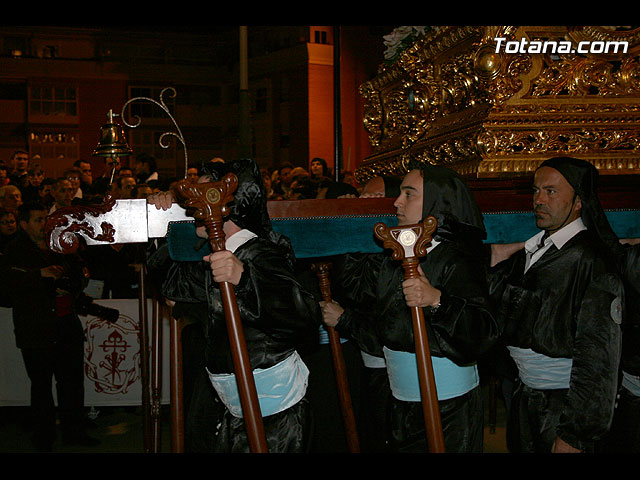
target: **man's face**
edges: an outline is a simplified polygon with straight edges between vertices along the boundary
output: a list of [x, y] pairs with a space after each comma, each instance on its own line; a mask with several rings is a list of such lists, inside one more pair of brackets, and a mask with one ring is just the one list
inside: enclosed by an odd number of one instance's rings
[[6, 213], [0, 217], [0, 234], [5, 235], [11, 235], [15, 233], [17, 229], [17, 224], [15, 215], [12, 213]]
[[39, 193], [41, 198], [45, 198], [47, 195], [51, 195], [52, 189], [52, 185], [51, 184], [43, 185], [41, 189], [40, 187]]
[[401, 193], [394, 203], [397, 210], [398, 225], [410, 225], [419, 223], [422, 219], [423, 195], [423, 179], [420, 170], [411, 170], [403, 179], [400, 189]]
[[534, 176], [533, 195], [533, 205], [537, 227], [551, 234], [578, 218], [581, 210], [581, 199], [575, 195], [575, 191], [560, 172], [550, 167], [542, 167], [536, 171]]
[[74, 196], [80, 185], [80, 174], [75, 172], [70, 172], [67, 176], [67, 180], [70, 182]]
[[111, 176], [113, 170], [115, 169], [117, 174], [120, 169], [120, 164], [119, 157], [114, 158], [110, 157], [106, 157], [108, 158], [105, 158], [105, 166], [106, 168], [105, 173], [109, 176]]
[[121, 179], [120, 198], [124, 199], [128, 199], [132, 198], [132, 189], [136, 186], [136, 182], [135, 178], [131, 177], [125, 177]]
[[287, 167], [280, 170], [279, 175], [280, 180], [282, 184], [288, 185], [292, 182], [292, 178], [290, 174], [292, 169], [288, 167]]
[[2, 200], [2, 207], [9, 210], [14, 210], [18, 208], [22, 204], [22, 200], [21, 193], [19, 189], [15, 187], [5, 187], [5, 191], [4, 196]]
[[191, 183], [197, 183], [198, 177], [199, 177], [197, 168], [188, 168], [187, 171], [187, 180]]
[[134, 167], [136, 175], [144, 173], [151, 173], [149, 172], [148, 171], [148, 164], [144, 162], [136, 162]]
[[153, 193], [152, 189], [148, 186], [141, 186], [143, 187], [138, 187], [136, 191], [136, 198], [140, 199], [142, 198], [146, 198]]
[[86, 184], [91, 184], [92, 182], [92, 173], [91, 164], [88, 162], [80, 162], [79, 167], [81, 171], [81, 181]]
[[64, 207], [70, 205], [73, 198], [74, 190], [71, 184], [68, 180], [64, 180], [55, 184], [51, 192], [52, 195], [56, 203], [59, 207]]
[[14, 163], [14, 168], [19, 172], [23, 172], [27, 171], [29, 162], [29, 158], [27, 154], [23, 153], [17, 153], [14, 157], [13, 161]]
[[45, 220], [47, 212], [43, 210], [38, 210], [34, 211], [31, 211], [30, 217], [28, 222], [20, 221], [20, 226], [28, 235], [34, 242], [38, 243], [44, 240], [44, 232]]

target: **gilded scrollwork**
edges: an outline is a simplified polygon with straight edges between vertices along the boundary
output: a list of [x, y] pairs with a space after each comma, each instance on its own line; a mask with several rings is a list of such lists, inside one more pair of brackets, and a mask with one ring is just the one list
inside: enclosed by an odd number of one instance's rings
[[[356, 178], [362, 182], [377, 174], [397, 172], [403, 169], [408, 157], [435, 164], [447, 165], [466, 175], [511, 175], [530, 171], [546, 156], [553, 154], [575, 154], [588, 159], [602, 169], [621, 169], [637, 174], [637, 161], [632, 160], [639, 150], [640, 104], [640, 28], [631, 27], [491, 26], [436, 27], [402, 52], [394, 64], [381, 66], [378, 77], [362, 85], [360, 90], [366, 102], [364, 121], [374, 152], [356, 171]], [[580, 42], [628, 42], [627, 53], [588, 54], [572, 52], [539, 53], [518, 48], [500, 49], [496, 47], [498, 38], [516, 47], [532, 42], [559, 42], [576, 46]]]
[[566, 129], [560, 130], [508, 130], [484, 132], [480, 140], [483, 146], [483, 153], [490, 157], [497, 157], [524, 154], [534, 156], [564, 154], [588, 154], [595, 155], [610, 152], [637, 152], [640, 146], [640, 132], [636, 129], [600, 129], [582, 129], [573, 131]]
[[561, 95], [582, 96], [589, 95], [612, 96], [636, 95], [640, 94], [640, 66], [636, 58], [624, 58], [618, 65], [609, 61], [574, 55], [565, 55], [558, 61], [550, 61], [535, 83], [532, 96], [537, 97], [548, 95]]

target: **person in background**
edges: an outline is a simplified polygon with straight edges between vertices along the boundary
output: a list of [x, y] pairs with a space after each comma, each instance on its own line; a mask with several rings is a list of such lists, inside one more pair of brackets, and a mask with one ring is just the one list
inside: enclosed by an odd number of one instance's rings
[[58, 177], [52, 186], [51, 195], [54, 201], [49, 210], [49, 214], [50, 214], [61, 208], [70, 206], [73, 199], [74, 190], [70, 181], [65, 177]]
[[62, 176], [66, 178], [71, 183], [72, 193], [72, 199], [77, 199], [75, 198], [83, 199], [83, 193], [81, 189], [81, 172], [79, 168], [75, 167], [71, 167], [66, 169], [65, 169]]
[[119, 170], [121, 169], [121, 161], [120, 157], [104, 157], [104, 163], [105, 169], [102, 175], [93, 181], [93, 190], [94, 194], [104, 197], [108, 193], [111, 183], [117, 178]]
[[283, 199], [288, 199], [290, 194], [290, 186], [293, 180], [290, 174], [294, 167], [291, 163], [285, 162], [280, 167], [277, 171], [278, 172], [274, 183], [273, 184], [273, 188], [277, 195], [282, 196]]
[[139, 199], [145, 199], [154, 192], [149, 185], [145, 184], [138, 184], [133, 187], [131, 192], [132, 198]]
[[267, 200], [282, 200], [282, 196], [276, 194], [276, 193], [272, 187], [272, 176], [268, 169], [264, 168], [261, 171], [265, 193]]
[[133, 190], [136, 186], [137, 182], [135, 177], [131, 176], [122, 176], [118, 177], [117, 181], [114, 185], [115, 187], [112, 191], [112, 195], [118, 199], [128, 199], [135, 198], [133, 194]]
[[116, 178], [129, 177], [134, 177], [134, 171], [131, 167], [127, 166], [122, 166], [118, 172]]
[[46, 177], [41, 183], [38, 190], [38, 197], [37, 202], [42, 204], [47, 207], [48, 211], [54, 203], [54, 200], [51, 192], [55, 183], [55, 179], [48, 177]]
[[16, 186], [12, 184], [8, 184], [0, 188], [0, 207], [6, 210], [11, 210], [17, 212], [18, 207], [23, 204], [22, 195], [21, 190]]
[[360, 194], [360, 198], [371, 198], [382, 197], [397, 198], [401, 190], [399, 190], [402, 179], [394, 176], [383, 175], [381, 176], [376, 176], [368, 180], [365, 184], [361, 193]]
[[331, 177], [331, 172], [327, 165], [326, 161], [322, 158], [316, 157], [311, 160], [310, 166], [310, 174], [312, 179], [316, 179], [329, 178]]
[[51, 451], [56, 440], [56, 407], [53, 396], [53, 377], [56, 382], [57, 404], [63, 443], [70, 445], [96, 446], [99, 442], [85, 432], [84, 409], [84, 334], [82, 324], [77, 313], [77, 302], [88, 280], [82, 261], [76, 254], [56, 254], [46, 246], [44, 228], [47, 211], [44, 206], [37, 204], [24, 204], [19, 209], [20, 230], [15, 239], [6, 246], [3, 261], [5, 266], [2, 270], [3, 282], [11, 298], [16, 345], [21, 351], [25, 367], [31, 383], [30, 409], [33, 415], [33, 443], [38, 451]]
[[28, 151], [22, 150], [17, 150], [13, 152], [10, 160], [11, 166], [11, 170], [9, 176], [11, 183], [21, 189], [26, 186], [30, 159]]
[[80, 159], [74, 162], [73, 166], [80, 170], [80, 188], [83, 194], [93, 194], [93, 180], [91, 163], [86, 160]]
[[4, 163], [0, 163], [0, 187], [1, 187], [10, 183], [9, 173], [9, 169]]
[[193, 183], [197, 183], [199, 176], [199, 170], [197, 166], [195, 165], [190, 165], [187, 167], [186, 176], [187, 180]]
[[157, 168], [156, 158], [146, 153], [143, 153], [136, 156], [134, 167], [135, 169], [135, 177], [137, 183], [148, 183], [150, 181], [159, 179]]
[[16, 236], [18, 227], [17, 220], [17, 213], [13, 211], [5, 210], [0, 208], [0, 255], [4, 250], [5, 246]]

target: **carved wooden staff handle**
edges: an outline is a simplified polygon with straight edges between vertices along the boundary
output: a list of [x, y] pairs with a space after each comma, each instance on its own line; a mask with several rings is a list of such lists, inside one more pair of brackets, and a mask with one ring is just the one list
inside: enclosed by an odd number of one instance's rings
[[[227, 282], [220, 282], [220, 286], [232, 356], [242, 409], [252, 453], [264, 453], [268, 451], [260, 407], [240, 315], [233, 285]], [[225, 250], [225, 235], [222, 228], [224, 216], [227, 212], [226, 204], [231, 201], [239, 183], [235, 174], [229, 173], [219, 181], [206, 183], [193, 184], [183, 180], [174, 185], [173, 191], [177, 198], [185, 200], [180, 204], [188, 211], [195, 208], [193, 216], [196, 220], [202, 221], [206, 227], [209, 240], [214, 252]]]
[[[346, 434], [348, 447], [351, 453], [360, 453], [359, 441], [353, 409], [345, 363], [339, 336], [334, 327], [327, 327], [337, 385], [342, 416]], [[318, 277], [320, 291], [324, 301], [327, 302], [332, 302], [331, 289], [329, 279], [329, 271], [332, 264], [320, 262], [313, 265], [313, 269]]]
[[[425, 424], [430, 452], [435, 453], [445, 453], [445, 448], [434, 374], [423, 311], [421, 307], [411, 307], [418, 374]], [[418, 269], [420, 257], [425, 255], [433, 233], [438, 225], [435, 217], [428, 217], [420, 224], [389, 228], [383, 223], [378, 223], [374, 228], [375, 235], [383, 242], [384, 247], [393, 249], [392, 257], [397, 260], [402, 260], [405, 279], [419, 277]]]

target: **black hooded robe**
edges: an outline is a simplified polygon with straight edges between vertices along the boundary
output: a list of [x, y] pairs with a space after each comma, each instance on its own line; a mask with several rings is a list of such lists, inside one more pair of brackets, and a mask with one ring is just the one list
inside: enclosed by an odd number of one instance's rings
[[[445, 357], [460, 366], [474, 365], [480, 356], [493, 346], [501, 330], [494, 318], [481, 253], [481, 239], [484, 233], [481, 215], [464, 181], [448, 168], [418, 164], [413, 167], [423, 169], [423, 217], [434, 215], [438, 221], [438, 228], [433, 238], [440, 243], [419, 261], [422, 270], [433, 286], [442, 292], [440, 307], [434, 312], [424, 309], [431, 357]], [[397, 351], [415, 353], [412, 318], [401, 287], [404, 277], [402, 263], [384, 253], [369, 255], [345, 255], [334, 268], [335, 297], [345, 309], [336, 328], [340, 332], [351, 335], [366, 353], [383, 357], [383, 347]], [[439, 402], [446, 452], [482, 452], [483, 418], [481, 391], [478, 386], [465, 394]], [[388, 415], [392, 450], [399, 452], [424, 452], [428, 449], [421, 403], [391, 398]]]
[[530, 452], [549, 453], [557, 436], [573, 447], [583, 451], [593, 451], [597, 442], [605, 435], [611, 423], [615, 401], [621, 344], [620, 324], [623, 288], [613, 250], [617, 249], [617, 241], [606, 219], [595, 194], [597, 170], [587, 162], [565, 157], [557, 157], [541, 164], [559, 170], [582, 200], [582, 218], [587, 229], [578, 233], [559, 250], [554, 245], [524, 273], [525, 251], [521, 250], [492, 269], [489, 275], [490, 288], [496, 304], [496, 314], [505, 326], [503, 343], [555, 358], [572, 359], [569, 389], [534, 389], [518, 381], [514, 391], [507, 431], [508, 448], [512, 452]]
[[[257, 235], [236, 249], [234, 254], [243, 264], [244, 269], [239, 285], [234, 287], [252, 369], [267, 369], [287, 358], [298, 349], [304, 349], [307, 343], [316, 339], [320, 318], [319, 308], [313, 296], [305, 291], [295, 278], [293, 267], [294, 256], [287, 238], [271, 231], [260, 173], [254, 161], [239, 160], [234, 162], [209, 164], [204, 174], [210, 175], [214, 181], [221, 179], [228, 171], [238, 175], [239, 186], [229, 207], [229, 218], [240, 227], [249, 230]], [[163, 285], [163, 295], [176, 302], [174, 316], [198, 317], [205, 341], [204, 356], [201, 362], [211, 374], [230, 374], [234, 369], [219, 285], [213, 281], [209, 266], [203, 262], [175, 262], [170, 267]], [[305, 398], [283, 411], [262, 418], [269, 452], [276, 453], [306, 452], [310, 438], [311, 414], [307, 400]], [[211, 426], [216, 429], [212, 443], [212, 451], [220, 453], [245, 453], [250, 451], [244, 419], [233, 416], [226, 407]], [[198, 314], [206, 304], [206, 318]], [[204, 401], [210, 401], [209, 397], [203, 396]]]

